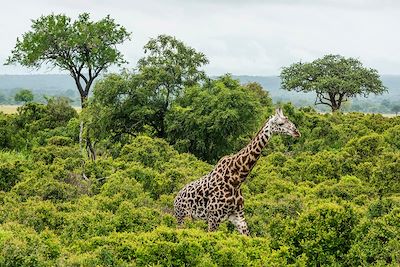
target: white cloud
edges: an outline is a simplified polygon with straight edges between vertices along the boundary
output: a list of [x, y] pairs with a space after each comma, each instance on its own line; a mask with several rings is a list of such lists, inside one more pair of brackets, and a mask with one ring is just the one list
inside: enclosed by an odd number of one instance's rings
[[[280, 73], [280, 68], [298, 60], [309, 61], [328, 53], [334, 53], [360, 58], [365, 65], [375, 68], [382, 73], [400, 74], [400, 55], [399, 51], [400, 37], [397, 32], [400, 21], [400, 2], [392, 0], [329, 0], [321, 1], [301, 0], [265, 1], [259, 0], [241, 1], [237, 0], [201, 1], [187, 0], [145, 1], [99, 0], [95, 1], [63, 0], [56, 1], [46, 0], [31, 1], [23, 0], [8, 3], [0, 12], [0, 61], [4, 61], [14, 46], [16, 38], [29, 29], [31, 23], [29, 19], [34, 19], [43, 14], [62, 13], [75, 17], [81, 12], [89, 12], [95, 20], [109, 14], [133, 33], [133, 41], [124, 44], [121, 48], [132, 68], [143, 54], [142, 48], [148, 39], [162, 33], [173, 35], [206, 54], [210, 60], [210, 64], [205, 68], [210, 74], [215, 75], [226, 73], [257, 75], [272, 75]], [[26, 73], [30, 71], [20, 67], [0, 66], [0, 73]]]

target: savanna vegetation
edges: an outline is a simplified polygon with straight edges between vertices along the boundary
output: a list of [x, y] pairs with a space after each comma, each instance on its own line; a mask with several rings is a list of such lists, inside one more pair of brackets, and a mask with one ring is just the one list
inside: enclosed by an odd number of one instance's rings
[[[230, 140], [237, 140], [227, 147], [214, 145], [216, 156], [198, 149], [199, 144], [206, 143], [208, 135], [203, 136], [200, 130], [222, 127], [212, 118], [204, 118], [198, 122], [197, 130], [187, 128], [187, 136], [198, 135], [194, 147], [184, 146], [176, 140], [173, 147], [166, 139], [158, 138], [144, 130], [116, 141], [110, 136], [99, 139], [97, 160], [92, 162], [78, 146], [79, 122], [76, 111], [62, 101], [55, 99], [46, 105], [29, 103], [20, 108], [17, 115], [1, 115], [0, 214], [0, 266], [144, 266], [149, 265], [172, 266], [232, 266], [293, 265], [310, 266], [319, 265], [356, 266], [362, 265], [395, 266], [399, 265], [400, 245], [400, 180], [400, 118], [386, 118], [379, 115], [348, 114], [320, 115], [310, 109], [297, 109], [288, 103], [283, 107], [302, 132], [302, 138], [297, 140], [279, 136], [274, 137], [243, 187], [246, 216], [251, 233], [250, 237], [239, 236], [228, 222], [223, 224], [218, 232], [208, 234], [205, 223], [188, 220], [184, 229], [176, 229], [176, 222], [172, 214], [173, 195], [185, 184], [210, 171], [218, 155], [235, 151], [254, 131], [250, 129]], [[268, 109], [251, 119], [258, 125], [270, 114]], [[190, 116], [182, 113], [177, 117], [189, 120]], [[223, 112], [224, 108], [214, 107], [215, 112]], [[166, 127], [174, 127], [175, 122], [168, 122]], [[193, 88], [185, 96], [191, 98]], [[260, 99], [252, 95], [255, 104]], [[183, 153], [191, 148], [193, 153]]]
[[[285, 115], [296, 124], [303, 136], [298, 139], [274, 135], [242, 189], [245, 199], [245, 212], [250, 231], [250, 237], [238, 235], [231, 224], [226, 222], [215, 232], [209, 233], [204, 222], [187, 220], [184, 229], [177, 229], [173, 211], [173, 198], [181, 187], [207, 173], [221, 156], [238, 151], [274, 111], [274, 105], [268, 93], [258, 83], [242, 84], [227, 74], [212, 80], [200, 68], [209, 61], [204, 55], [171, 36], [164, 35], [150, 40], [145, 47], [146, 53], [135, 70], [107, 75], [94, 85], [93, 96], [88, 99], [84, 109], [78, 114], [65, 98], [48, 98], [46, 104], [27, 102], [14, 114], [0, 114], [0, 266], [399, 266], [400, 259], [400, 117], [387, 118], [380, 115], [353, 113], [318, 114], [313, 108], [297, 108], [289, 103], [282, 104]], [[79, 137], [91, 140], [96, 157], [91, 157], [79, 141]], [[82, 120], [87, 130], [80, 136], [80, 127]]]

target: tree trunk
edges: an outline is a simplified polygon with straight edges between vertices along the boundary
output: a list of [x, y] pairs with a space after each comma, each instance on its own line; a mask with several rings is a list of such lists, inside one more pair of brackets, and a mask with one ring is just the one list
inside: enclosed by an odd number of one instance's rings
[[337, 112], [340, 108], [340, 106], [336, 105], [332, 105], [331, 107], [332, 113]]
[[94, 161], [96, 160], [96, 152], [94, 146], [94, 145], [91, 141], [90, 137], [88, 136], [87, 135], [86, 143], [86, 147], [88, 155], [89, 158]]
[[[79, 138], [79, 144], [81, 151], [82, 149], [83, 137], [84, 123], [81, 119], [80, 125]], [[81, 97], [81, 106], [82, 110], [86, 107], [87, 103], [87, 96], [82, 94], [81, 93], [80, 99]]]
[[80, 150], [82, 150], [83, 134], [83, 130], [84, 126], [83, 123], [84, 125], [83, 121], [80, 121], [80, 125], [79, 138], [79, 142]]
[[[86, 149], [88, 157], [93, 160], [96, 160], [96, 152], [94, 146], [91, 141], [88, 131], [86, 131], [86, 137], [85, 141], [86, 145]], [[85, 126], [83, 121], [80, 122], [79, 142], [80, 147], [81, 151], [83, 147], [82, 142], [83, 144], [83, 134]], [[84, 94], [81, 94], [81, 104], [82, 110], [86, 108], [88, 99], [86, 98], [88, 98], [86, 93], [82, 93]]]
[[81, 108], [84, 109], [87, 105], [87, 95], [82, 95], [80, 96], [81, 102]]
[[339, 110], [341, 106], [342, 99], [342, 95], [339, 94], [339, 99], [335, 98], [337, 97], [337, 93], [329, 93], [329, 98], [330, 100], [332, 113], [333, 113]]

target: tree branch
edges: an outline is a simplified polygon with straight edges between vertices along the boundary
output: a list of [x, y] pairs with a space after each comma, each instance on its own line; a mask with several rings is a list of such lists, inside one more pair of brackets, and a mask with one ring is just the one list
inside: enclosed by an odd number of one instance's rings
[[[322, 101], [324, 100], [322, 99], [327, 100], [329, 101], [329, 99], [325, 98], [327, 97], [324, 97], [322, 93], [318, 92], [317, 93], [317, 97], [314, 104], [317, 105], [321, 104], [330, 106], [332, 109], [332, 104], [329, 102]], [[318, 101], [320, 102], [317, 102]]]

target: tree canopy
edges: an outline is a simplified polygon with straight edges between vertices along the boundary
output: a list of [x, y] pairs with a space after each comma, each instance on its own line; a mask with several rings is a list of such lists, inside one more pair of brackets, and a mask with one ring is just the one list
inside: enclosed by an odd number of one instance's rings
[[341, 105], [350, 98], [355, 97], [360, 95], [365, 97], [372, 93], [375, 94], [383, 94], [386, 90], [380, 79], [378, 72], [374, 69], [364, 67], [358, 59], [352, 58], [348, 58], [338, 55], [327, 55], [322, 58], [320, 58], [308, 63], [299, 62], [283, 68], [280, 76], [282, 80], [281, 83], [282, 88], [290, 91], [293, 90], [299, 92], [316, 92], [316, 97], [315, 104], [320, 104], [329, 106], [333, 112], [340, 109]]
[[140, 132], [145, 131], [145, 128], [157, 123], [152, 121], [157, 110], [155, 106], [151, 105], [152, 99], [152, 93], [146, 88], [142, 86], [142, 80], [140, 75], [134, 73], [124, 72], [120, 74], [113, 74], [107, 75], [97, 83], [94, 88], [92, 101], [91, 99], [88, 109], [84, 111], [91, 130], [91, 134], [96, 139], [102, 138], [106, 136], [115, 141], [121, 141], [127, 137], [136, 135]]
[[21, 39], [18, 38], [14, 49], [12, 50], [11, 55], [7, 60], [6, 64], [18, 63], [24, 66], [32, 68], [39, 68], [44, 65], [58, 68], [61, 70], [68, 71], [74, 80], [81, 97], [81, 104], [84, 108], [91, 87], [95, 79], [99, 76], [102, 71], [115, 64], [120, 65], [125, 62], [122, 53], [117, 49], [116, 45], [120, 44], [131, 37], [124, 27], [118, 24], [109, 16], [95, 22], [91, 21], [88, 13], [83, 13], [73, 22], [70, 17], [62, 14], [53, 14], [44, 16], [32, 21], [31, 30], [23, 34]]
[[193, 85], [202, 80], [206, 79], [205, 72], [200, 69], [203, 65], [207, 64], [208, 60], [204, 54], [185, 44], [174, 37], [166, 35], [161, 35], [156, 38], [152, 39], [144, 46], [145, 56], [139, 60], [137, 68], [138, 72], [141, 76], [143, 86], [151, 92], [153, 101], [152, 105], [158, 110], [154, 115], [154, 124], [152, 125], [156, 130], [159, 137], [165, 137], [165, 118], [167, 111], [170, 107], [172, 100], [180, 95], [184, 87]]
[[267, 94], [260, 98], [256, 91], [248, 88], [250, 87], [240, 85], [239, 81], [234, 79], [230, 75], [226, 75], [203, 85], [198, 85], [186, 88], [183, 95], [174, 102], [171, 109], [167, 115], [167, 139], [180, 151], [189, 152], [206, 161], [213, 162], [217, 160], [223, 155], [232, 153], [238, 146], [243, 144], [240, 138], [253, 133], [259, 125], [260, 118], [264, 117], [266, 109], [273, 106], [262, 106], [266, 102], [272, 104], [270, 98], [268, 99]]

